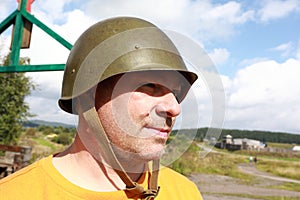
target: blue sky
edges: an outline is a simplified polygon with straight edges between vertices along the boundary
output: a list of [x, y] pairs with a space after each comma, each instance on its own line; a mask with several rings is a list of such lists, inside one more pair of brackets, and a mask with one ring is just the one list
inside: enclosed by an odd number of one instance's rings
[[[235, 28], [234, 34], [228, 38], [217, 41], [210, 41], [207, 45], [207, 49], [213, 49], [221, 46], [229, 51], [231, 56], [224, 65], [219, 66], [220, 73], [228, 75], [232, 77], [237, 69], [245, 67], [243, 61], [255, 58], [268, 59], [276, 60], [278, 62], [283, 62], [288, 58], [295, 58], [299, 47], [300, 28], [296, 27], [300, 25], [300, 21], [299, 8], [291, 12], [285, 16], [267, 20], [261, 20], [256, 17]], [[245, 9], [254, 9], [259, 10], [258, 6], [252, 7], [247, 3], [255, 1], [239, 1], [244, 5]], [[227, 2], [225, 1], [214, 1], [217, 2]], [[279, 48], [281, 44], [283, 48]]]
[[[36, 0], [32, 6], [32, 14], [73, 44], [84, 30], [97, 21], [111, 17], [124, 15], [140, 17], [149, 20], [163, 29], [172, 30], [183, 34], [192, 39], [207, 52], [215, 65], [223, 84], [225, 97], [225, 115], [222, 126], [226, 128], [235, 128], [255, 130], [285, 131], [295, 133], [300, 133], [300, 77], [300, 7], [300, 1], [296, 0], [240, 0], [236, 1], [214, 0], [155, 0], [151, 1], [139, 0], [87, 0], [83, 2], [78, 0]], [[27, 100], [33, 113], [37, 114], [37, 119], [75, 123], [73, 117], [60, 111], [56, 102], [60, 95], [62, 72], [52, 72], [50, 73], [28, 73], [39, 86]], [[31, 50], [22, 50], [21, 55], [31, 57], [31, 64], [54, 63], [65, 63], [69, 52], [54, 41], [35, 26], [32, 37]], [[200, 119], [200, 124], [190, 119], [189, 126], [210, 126], [211, 109], [207, 105], [212, 99], [200, 89], [199, 111]], [[0, 17], [1, 21], [17, 7], [16, 0], [2, 0], [0, 4]], [[0, 57], [8, 52], [11, 32], [7, 31], [0, 36]]]

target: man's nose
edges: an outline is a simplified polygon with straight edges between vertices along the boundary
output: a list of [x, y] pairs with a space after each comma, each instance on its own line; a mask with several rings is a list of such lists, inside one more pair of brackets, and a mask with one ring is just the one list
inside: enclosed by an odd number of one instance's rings
[[169, 92], [162, 96], [161, 95], [161, 100], [157, 106], [156, 107], [156, 112], [159, 116], [168, 117], [175, 117], [179, 115], [181, 111], [180, 105], [177, 100], [173, 93]]

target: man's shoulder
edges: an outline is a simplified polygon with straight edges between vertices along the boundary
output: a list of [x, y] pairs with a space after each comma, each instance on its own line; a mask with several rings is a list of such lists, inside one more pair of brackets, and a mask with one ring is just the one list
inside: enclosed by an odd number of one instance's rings
[[159, 183], [160, 181], [162, 185], [166, 184], [170, 186], [170, 185], [174, 185], [176, 187], [179, 185], [184, 185], [188, 188], [197, 188], [196, 184], [189, 179], [185, 176], [179, 173], [174, 170], [167, 167], [162, 167], [159, 173]]
[[17, 184], [28, 183], [28, 179], [32, 179], [35, 175], [40, 174], [42, 163], [47, 162], [45, 161], [49, 160], [49, 157], [40, 160], [24, 168], [23, 168], [16, 172], [0, 180], [0, 187], [4, 187], [6, 185]]
[[191, 181], [185, 176], [167, 167], [163, 167], [162, 169], [161, 167], [160, 174], [160, 178], [164, 179], [167, 178], [171, 178], [173, 180], [181, 181], [185, 182], [189, 182], [192, 183], [192, 181]]
[[164, 167], [160, 170], [159, 179], [159, 183], [158, 183], [161, 188], [160, 191], [160, 195], [161, 199], [190, 199], [201, 200], [202, 198], [200, 193], [195, 183], [190, 180], [185, 176], [169, 168], [165, 167]]

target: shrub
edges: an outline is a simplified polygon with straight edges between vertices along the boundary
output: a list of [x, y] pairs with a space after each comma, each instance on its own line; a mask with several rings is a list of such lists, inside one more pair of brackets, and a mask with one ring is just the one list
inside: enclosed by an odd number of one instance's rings
[[34, 128], [28, 128], [26, 132], [26, 136], [28, 136], [32, 137], [36, 136], [36, 129]]
[[56, 137], [52, 139], [52, 141], [58, 143], [58, 144], [69, 145], [72, 141], [73, 137], [68, 133], [62, 133], [60, 134]]

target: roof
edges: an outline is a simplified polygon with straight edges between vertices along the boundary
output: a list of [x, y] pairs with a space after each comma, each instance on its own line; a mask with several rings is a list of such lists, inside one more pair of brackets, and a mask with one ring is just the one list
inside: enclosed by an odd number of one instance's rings
[[294, 146], [292, 150], [295, 151], [300, 151], [300, 146]]

